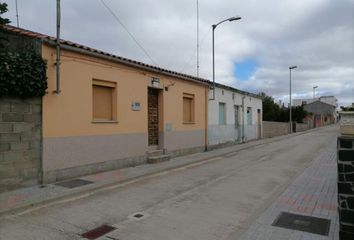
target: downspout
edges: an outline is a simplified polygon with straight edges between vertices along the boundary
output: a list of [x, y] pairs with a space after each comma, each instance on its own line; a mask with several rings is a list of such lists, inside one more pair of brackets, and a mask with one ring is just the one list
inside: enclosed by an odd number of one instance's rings
[[60, 43], [60, 14], [60, 0], [57, 0], [57, 16], [56, 35], [56, 60], [55, 64], [56, 68], [56, 90], [54, 91], [57, 95], [58, 94], [61, 92], [60, 87], [60, 52], [61, 48]]
[[205, 87], [205, 151], [209, 150], [208, 149], [208, 117], [209, 101], [209, 86]]
[[241, 142], [242, 144], [245, 140], [244, 133], [244, 128], [245, 130], [244, 125], [244, 119], [245, 111], [244, 106], [245, 108], [244, 104], [244, 100], [246, 97], [247, 96], [242, 96], [242, 123], [241, 138]]

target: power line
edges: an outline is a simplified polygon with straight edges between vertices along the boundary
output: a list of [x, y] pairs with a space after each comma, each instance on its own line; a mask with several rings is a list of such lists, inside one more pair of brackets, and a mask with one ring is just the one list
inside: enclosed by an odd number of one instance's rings
[[[191, 64], [192, 59], [196, 56], [196, 52], [192, 53], [188, 59], [188, 61], [184, 62], [184, 63], [180, 69], [179, 72], [184, 72], [186, 68], [187, 68], [192, 65]], [[203, 36], [199, 44], [199, 48], [201, 48], [203, 45], [204, 41], [211, 31], [211, 28], [209, 28], [209, 29]]]
[[107, 4], [102, 0], [100, 0], [101, 2], [110, 13], [115, 19], [124, 29], [129, 35], [133, 40], [139, 47], [150, 60], [154, 65], [157, 65], [155, 61], [153, 59], [140, 43], [137, 40], [134, 36], [123, 23], [119, 18]]

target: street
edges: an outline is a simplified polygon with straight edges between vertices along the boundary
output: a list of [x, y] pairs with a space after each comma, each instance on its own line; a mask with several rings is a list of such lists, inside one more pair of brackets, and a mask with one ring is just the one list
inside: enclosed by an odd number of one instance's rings
[[251, 225], [254, 220], [258, 218], [307, 166], [320, 154], [329, 147], [335, 151], [338, 129], [335, 125], [284, 138], [280, 141], [274, 141], [239, 151], [232, 151], [209, 160], [201, 164], [192, 165], [175, 171], [171, 170], [147, 179], [136, 182], [87, 197], [11, 216], [7, 216], [0, 219], [0, 238], [6, 240], [37, 239], [85, 239], [80, 235], [104, 224], [112, 226], [116, 229], [98, 239], [135, 240], [193, 240], [238, 239]]

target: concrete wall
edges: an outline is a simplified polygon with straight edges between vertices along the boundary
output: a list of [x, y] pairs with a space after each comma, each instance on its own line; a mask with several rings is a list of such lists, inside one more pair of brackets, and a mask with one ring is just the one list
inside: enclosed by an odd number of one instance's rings
[[42, 136], [41, 125], [42, 117], [41, 98], [34, 98], [25, 100], [16, 98], [0, 98], [0, 192], [26, 186], [35, 185], [38, 183], [39, 178], [41, 158]]
[[[262, 114], [262, 103], [261, 99], [241, 94], [241, 93], [224, 88], [216, 87], [215, 90], [215, 100], [209, 100], [208, 107], [208, 145], [212, 146], [213, 145], [223, 144], [229, 142], [236, 142], [241, 141], [242, 135], [242, 130], [244, 125], [244, 132], [243, 136], [245, 141], [254, 139], [261, 138], [261, 128], [259, 132], [260, 136], [258, 134], [258, 129], [262, 127], [262, 115], [260, 115], [260, 121], [258, 121], [258, 117], [257, 110], [260, 110], [260, 114]], [[226, 113], [226, 125], [219, 125], [219, 102], [225, 103]], [[251, 107], [252, 120], [251, 124], [247, 124], [247, 107]], [[235, 124], [236, 121], [235, 116], [235, 106], [239, 106], [238, 124]], [[213, 92], [211, 89], [209, 93], [209, 98], [213, 98]], [[242, 109], [242, 103], [244, 103], [244, 109]], [[243, 96], [244, 100], [242, 101]]]
[[289, 124], [290, 123], [282, 122], [277, 122], [263, 121], [263, 138], [269, 138], [282, 135], [286, 135], [290, 133]]
[[306, 130], [310, 129], [310, 125], [309, 124], [311, 123], [296, 123], [296, 132], [308, 131]]
[[[43, 164], [44, 177], [47, 182], [58, 180], [64, 176], [73, 177], [92, 173], [101, 169], [109, 170], [110, 167], [135, 165], [137, 160], [142, 163], [148, 150], [148, 119], [147, 98], [148, 88], [152, 86], [152, 77], [160, 78], [159, 101], [159, 147], [174, 151], [185, 147], [192, 148], [198, 148], [205, 146], [206, 138], [207, 85], [193, 82], [116, 63], [111, 61], [63, 50], [61, 55], [62, 59], [61, 68], [61, 94], [52, 93], [55, 89], [55, 49], [43, 44], [42, 52], [44, 57], [48, 62], [48, 92], [43, 99], [43, 135], [44, 139]], [[116, 84], [117, 100], [116, 108], [117, 116], [117, 122], [97, 122], [93, 121], [92, 92], [92, 79], [112, 82]], [[183, 93], [194, 95], [194, 123], [183, 124]], [[133, 112], [132, 105], [133, 101], [140, 103], [140, 110]], [[96, 168], [91, 166], [101, 166]]]

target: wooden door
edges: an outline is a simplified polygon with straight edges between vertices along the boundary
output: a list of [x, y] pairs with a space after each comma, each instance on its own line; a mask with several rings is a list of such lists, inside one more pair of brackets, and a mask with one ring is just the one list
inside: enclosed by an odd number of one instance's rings
[[158, 90], [152, 88], [148, 88], [148, 144], [151, 145], [158, 145], [159, 141], [159, 118], [158, 111], [159, 113], [158, 106]]

